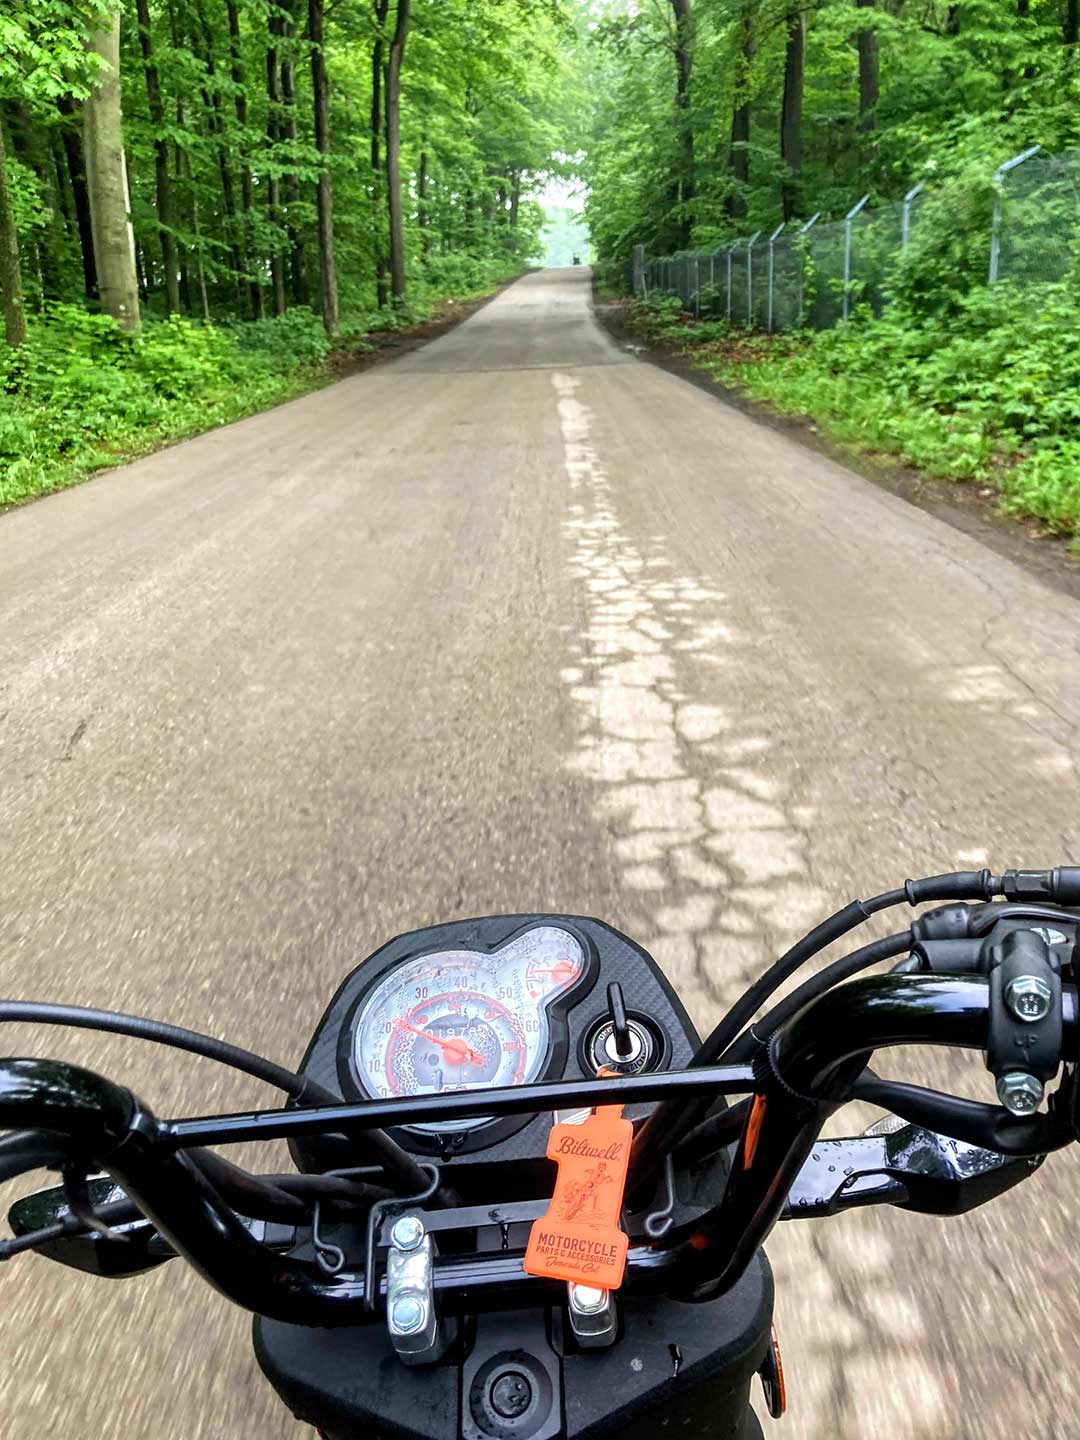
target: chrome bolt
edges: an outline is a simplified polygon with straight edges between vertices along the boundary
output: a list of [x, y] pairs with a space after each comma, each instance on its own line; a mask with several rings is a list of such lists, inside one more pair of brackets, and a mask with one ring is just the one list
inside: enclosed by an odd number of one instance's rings
[[416, 1298], [405, 1296], [395, 1300], [391, 1308], [391, 1327], [399, 1335], [411, 1334], [423, 1328], [426, 1316], [424, 1305]]
[[404, 1215], [396, 1220], [391, 1231], [391, 1243], [398, 1249], [408, 1251], [416, 1249], [423, 1241], [425, 1234], [425, 1229], [421, 1220], [416, 1215]]
[[1005, 991], [1005, 1000], [1013, 1015], [1020, 1020], [1029, 1023], [1040, 1021], [1048, 1015], [1052, 1001], [1052, 991], [1045, 981], [1035, 975], [1023, 975], [1010, 980]]
[[607, 1303], [609, 1292], [600, 1288], [574, 1283], [572, 1287], [572, 1302], [575, 1309], [580, 1313], [596, 1313], [604, 1309]]
[[1016, 1071], [1007, 1073], [998, 1078], [996, 1087], [999, 1101], [1011, 1114], [1018, 1116], [1028, 1116], [1035, 1113], [1042, 1101], [1044, 1093], [1043, 1083], [1037, 1078], [1025, 1072]]

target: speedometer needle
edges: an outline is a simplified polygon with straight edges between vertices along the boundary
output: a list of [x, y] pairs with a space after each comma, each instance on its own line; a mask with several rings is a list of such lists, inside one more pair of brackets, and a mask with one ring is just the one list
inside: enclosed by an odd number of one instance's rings
[[398, 1018], [397, 1025], [436, 1045], [445, 1053], [452, 1063], [461, 1064], [467, 1063], [480, 1068], [484, 1066], [484, 1058], [473, 1050], [459, 1037], [453, 1037], [449, 1039], [442, 1039], [416, 1027], [404, 1020]]

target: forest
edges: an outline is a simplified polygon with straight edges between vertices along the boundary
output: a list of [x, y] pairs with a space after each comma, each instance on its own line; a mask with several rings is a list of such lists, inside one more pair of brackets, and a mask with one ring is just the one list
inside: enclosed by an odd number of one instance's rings
[[[808, 415], [843, 441], [1002, 490], [1005, 503], [1067, 533], [1080, 529], [1080, 207], [1080, 0], [262, 0], [9, 0], [0, 17], [0, 289], [7, 346], [0, 347], [0, 504], [61, 484], [108, 461], [272, 403], [324, 379], [379, 332], [413, 324], [442, 301], [484, 293], [531, 265], [587, 252], [603, 285], [626, 292], [634, 246], [656, 257], [729, 245], [738, 237], [838, 219], [862, 196], [870, 216], [920, 186], [919, 224], [888, 264], [876, 302], [852, 290], [850, 318], [831, 328], [763, 336], [662, 292], [637, 305], [636, 324], [768, 405]], [[1032, 251], [1048, 240], [1068, 265], [987, 285], [987, 250], [1002, 163], [1036, 145], [1072, 180], [1028, 229]], [[565, 206], [568, 184], [584, 197], [588, 247], [576, 206]]]
[[[1001, 491], [1005, 505], [1067, 535], [1080, 532], [1080, 3], [1071, 0], [657, 0], [594, 7], [590, 89], [597, 99], [586, 161], [589, 228], [609, 282], [625, 288], [634, 244], [656, 257], [726, 246], [738, 237], [839, 220], [865, 196], [866, 214], [900, 211], [902, 197], [922, 185], [909, 245], [895, 248], [876, 305], [852, 295], [850, 319], [830, 329], [763, 336], [711, 315], [708, 294], [701, 319], [661, 292], [639, 307], [638, 328], [691, 354], [716, 377], [774, 408], [808, 416], [842, 442]], [[1001, 279], [987, 284], [995, 199], [1004, 195]], [[998, 167], [1036, 146], [1040, 157], [996, 180]], [[1054, 156], [1054, 185], [1034, 186], [1028, 175], [1048, 172]], [[1019, 234], [1022, 254], [1007, 251]]]
[[574, 101], [567, 85], [565, 6], [546, 0], [189, 0], [11, 0], [0, 9], [0, 286], [6, 347], [0, 347], [0, 504], [61, 484], [105, 462], [284, 399], [326, 376], [328, 360], [364, 350], [368, 334], [413, 324], [442, 299], [469, 297], [519, 273], [539, 252], [543, 214], [534, 193], [558, 167], [556, 130]]

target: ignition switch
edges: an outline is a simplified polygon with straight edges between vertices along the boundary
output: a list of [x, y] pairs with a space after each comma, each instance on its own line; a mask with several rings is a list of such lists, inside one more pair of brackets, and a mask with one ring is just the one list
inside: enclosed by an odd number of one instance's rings
[[654, 1066], [660, 1047], [650, 1027], [644, 1020], [627, 1013], [621, 986], [616, 982], [608, 986], [608, 1015], [593, 1025], [585, 1040], [586, 1069], [594, 1072], [604, 1069], [622, 1074], [640, 1074]]

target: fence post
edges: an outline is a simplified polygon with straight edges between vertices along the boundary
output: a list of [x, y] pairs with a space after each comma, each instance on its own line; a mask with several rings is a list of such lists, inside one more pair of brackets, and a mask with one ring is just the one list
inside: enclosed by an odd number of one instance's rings
[[799, 229], [797, 239], [800, 246], [799, 289], [799, 299], [798, 322], [800, 328], [805, 317], [805, 280], [806, 256], [802, 244], [804, 238], [820, 218], [822, 212], [818, 211]]
[[645, 287], [644, 273], [645, 269], [644, 244], [636, 244], [633, 248], [632, 255], [633, 277], [633, 289], [635, 296], [642, 294]]
[[1034, 145], [999, 166], [994, 175], [995, 193], [992, 222], [990, 257], [988, 283], [993, 284], [997, 282], [1000, 257], [1000, 235], [1002, 215], [1002, 183], [1005, 175], [1014, 168], [1028, 160], [1043, 148], [1039, 145]]
[[753, 313], [752, 309], [753, 297], [752, 268], [752, 248], [761, 234], [760, 229], [753, 233], [746, 242], [747, 252], [747, 307], [746, 328], [752, 328], [753, 322]]
[[902, 250], [906, 248], [910, 237], [910, 218], [912, 202], [924, 188], [924, 182], [919, 182], [906, 192], [903, 200], [902, 213], [901, 246]]
[[849, 315], [849, 292], [851, 265], [851, 241], [853, 220], [866, 204], [870, 197], [867, 193], [845, 216], [844, 259], [844, 268], [842, 306], [842, 318], [846, 320]]
[[734, 245], [728, 249], [726, 260], [726, 299], [727, 321], [730, 326], [732, 317], [732, 258]]
[[782, 221], [770, 236], [768, 243], [768, 279], [767, 302], [767, 330], [770, 334], [773, 329], [774, 295], [774, 247], [775, 241], [785, 227], [787, 221]]
[[694, 307], [695, 315], [700, 319], [700, 262], [699, 257], [695, 254], [693, 261], [694, 269]]

